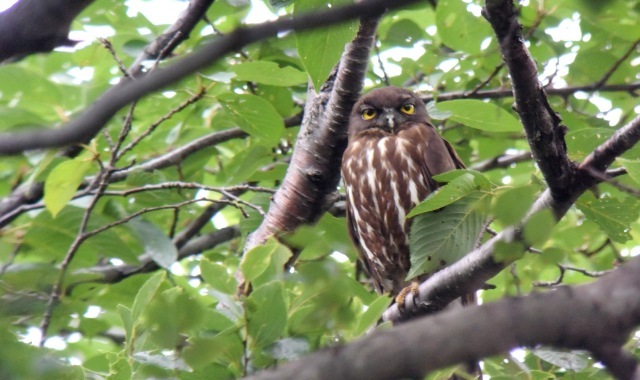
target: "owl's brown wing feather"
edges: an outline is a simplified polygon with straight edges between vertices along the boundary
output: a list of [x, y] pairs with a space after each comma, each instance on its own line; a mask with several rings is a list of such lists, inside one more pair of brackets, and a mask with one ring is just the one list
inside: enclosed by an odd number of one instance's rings
[[410, 138], [415, 140], [422, 150], [420, 163], [422, 172], [427, 179], [429, 188], [433, 191], [439, 186], [431, 177], [451, 170], [464, 168], [464, 165], [451, 145], [439, 135], [434, 126], [428, 123], [424, 123], [423, 128], [414, 129], [408, 130], [417, 135]]

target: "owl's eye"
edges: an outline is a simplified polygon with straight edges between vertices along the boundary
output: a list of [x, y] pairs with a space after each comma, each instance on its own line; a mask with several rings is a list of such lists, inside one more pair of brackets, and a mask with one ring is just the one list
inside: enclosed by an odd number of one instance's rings
[[415, 113], [415, 109], [414, 105], [409, 103], [405, 103], [400, 108], [403, 113], [408, 114], [410, 115]]
[[366, 120], [370, 120], [374, 118], [377, 114], [377, 112], [373, 109], [367, 108], [369, 109], [364, 109], [361, 114], [363, 119]]

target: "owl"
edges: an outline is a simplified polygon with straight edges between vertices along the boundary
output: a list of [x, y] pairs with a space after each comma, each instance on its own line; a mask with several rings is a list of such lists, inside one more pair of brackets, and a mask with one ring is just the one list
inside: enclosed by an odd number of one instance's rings
[[425, 106], [421, 99], [412, 91], [395, 87], [386, 87], [371, 91], [357, 101], [351, 112], [348, 130], [348, 145], [342, 159], [341, 172], [346, 191], [347, 203], [347, 221], [349, 232], [359, 254], [359, 258], [372, 280], [374, 287], [378, 293], [388, 293], [395, 296], [412, 283], [405, 278], [410, 267], [409, 244], [408, 236], [411, 220], [405, 217], [413, 207], [423, 200], [439, 186], [431, 177], [437, 174], [464, 167], [451, 145], [440, 136], [432, 125]]

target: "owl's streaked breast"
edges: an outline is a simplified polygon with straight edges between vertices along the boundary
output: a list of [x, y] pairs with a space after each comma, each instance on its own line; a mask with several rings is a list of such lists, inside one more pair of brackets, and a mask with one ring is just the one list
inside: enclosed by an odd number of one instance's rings
[[[352, 214], [352, 222], [364, 255], [363, 259], [368, 262], [370, 274], [378, 283], [379, 290], [396, 293], [406, 285], [405, 277], [409, 269], [409, 259], [408, 236], [410, 221], [406, 220], [406, 216], [412, 208], [427, 196], [431, 190], [421, 168], [421, 163], [424, 159], [425, 140], [421, 129], [427, 128], [420, 124], [414, 124], [396, 135], [392, 135], [379, 130], [369, 130], [359, 133], [350, 144], [345, 153], [343, 164], [343, 174], [349, 206]], [[416, 139], [421, 139], [422, 144], [416, 144]]]

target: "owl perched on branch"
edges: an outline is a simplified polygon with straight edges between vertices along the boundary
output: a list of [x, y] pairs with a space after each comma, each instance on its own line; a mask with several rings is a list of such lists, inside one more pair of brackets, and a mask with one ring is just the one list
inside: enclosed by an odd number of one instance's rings
[[411, 283], [406, 278], [410, 265], [409, 242], [408, 236], [411, 220], [405, 219], [408, 213], [439, 186], [431, 176], [464, 167], [451, 145], [442, 138], [431, 123], [425, 105], [416, 94], [408, 90], [395, 87], [387, 87], [374, 90], [363, 96], [354, 106], [350, 116], [348, 145], [342, 160], [342, 174], [347, 196], [347, 218], [350, 235], [357, 248], [361, 262], [372, 279], [375, 289], [380, 293], [386, 292], [396, 296]]

